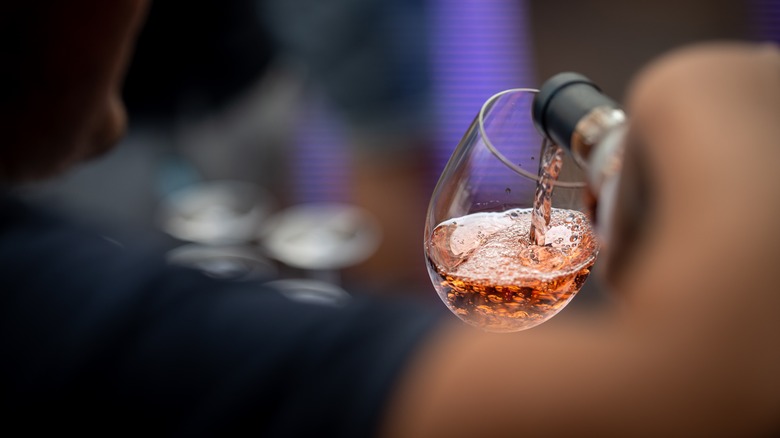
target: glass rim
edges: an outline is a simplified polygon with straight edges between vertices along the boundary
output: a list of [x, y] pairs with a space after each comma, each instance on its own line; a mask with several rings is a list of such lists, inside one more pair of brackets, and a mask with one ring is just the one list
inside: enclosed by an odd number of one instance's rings
[[[492, 154], [500, 161], [516, 173], [532, 180], [538, 180], [538, 176], [516, 165], [500, 152], [493, 144], [486, 132], [484, 124], [485, 115], [487, 108], [493, 104], [496, 100], [505, 95], [513, 93], [529, 93], [536, 94], [540, 90], [532, 88], [512, 88], [495, 93], [484, 102], [478, 114], [478, 128], [485, 145]], [[565, 188], [582, 188], [586, 186], [586, 182], [560, 181], [555, 181], [554, 186]], [[545, 136], [543, 136], [542, 145], [545, 146], [551, 141]]]

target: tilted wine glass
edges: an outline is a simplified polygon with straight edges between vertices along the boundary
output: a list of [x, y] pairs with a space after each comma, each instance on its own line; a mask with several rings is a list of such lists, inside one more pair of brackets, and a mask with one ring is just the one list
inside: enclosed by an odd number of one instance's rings
[[536, 132], [531, 119], [531, 106], [536, 89], [513, 89], [501, 92], [488, 99], [451, 156], [434, 190], [428, 209], [425, 230], [425, 250], [429, 274], [439, 296], [448, 308], [463, 321], [489, 331], [508, 332], [531, 328], [559, 313], [581, 288], [596, 258], [598, 247], [594, 233], [585, 214], [582, 199], [583, 173], [569, 156], [563, 156], [563, 167], [552, 192], [552, 208], [541, 245], [533, 244], [529, 236], [541, 156], [542, 137]]

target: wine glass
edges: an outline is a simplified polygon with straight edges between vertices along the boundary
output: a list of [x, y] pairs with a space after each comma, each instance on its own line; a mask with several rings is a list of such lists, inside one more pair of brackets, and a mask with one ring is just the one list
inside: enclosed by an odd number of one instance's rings
[[509, 332], [531, 328], [547, 320], [562, 310], [583, 285], [596, 258], [598, 246], [583, 204], [584, 173], [568, 155], [554, 154], [556, 146], [548, 144], [547, 158], [554, 156], [563, 159], [557, 181], [553, 182], [548, 223], [536, 228], [542, 240], [530, 240], [531, 221], [538, 181], [543, 141], [533, 126], [531, 108], [536, 89], [513, 89], [498, 93], [487, 100], [451, 156], [434, 190], [428, 209], [425, 230], [425, 250], [429, 275], [439, 296], [448, 308], [463, 321], [488, 331]]
[[274, 202], [270, 194], [260, 187], [246, 182], [226, 180], [215, 180], [195, 183], [173, 191], [162, 198], [158, 214], [161, 228], [179, 241], [190, 242], [171, 250], [165, 255], [169, 264], [193, 268], [211, 277], [235, 281], [253, 281], [275, 277], [277, 269], [274, 264], [257, 251], [253, 242], [257, 230], [273, 209]]
[[365, 210], [353, 205], [338, 203], [308, 203], [290, 207], [274, 215], [265, 223], [260, 232], [260, 241], [268, 255], [290, 267], [304, 270], [308, 276], [337, 285], [341, 283], [340, 270], [360, 263], [373, 254], [378, 246], [381, 238], [381, 231], [377, 220]]
[[169, 234], [181, 240], [209, 245], [242, 244], [253, 240], [259, 226], [271, 213], [274, 203], [270, 194], [260, 187], [250, 183], [226, 180], [218, 180], [197, 183], [174, 191], [162, 199], [159, 215], [161, 226]]

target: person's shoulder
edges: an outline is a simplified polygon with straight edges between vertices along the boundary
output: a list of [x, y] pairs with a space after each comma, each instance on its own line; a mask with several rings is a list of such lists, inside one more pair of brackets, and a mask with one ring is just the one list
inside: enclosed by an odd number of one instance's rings
[[[59, 265], [68, 266], [80, 260], [84, 263], [80, 266], [79, 271], [88, 271], [121, 258], [128, 253], [117, 241], [108, 237], [98, 230], [69, 219], [23, 198], [3, 192], [0, 196], [0, 263], [3, 267], [0, 271], [6, 279], [11, 274], [33, 273], [33, 271], [43, 272]], [[85, 259], [90, 259], [88, 264]]]

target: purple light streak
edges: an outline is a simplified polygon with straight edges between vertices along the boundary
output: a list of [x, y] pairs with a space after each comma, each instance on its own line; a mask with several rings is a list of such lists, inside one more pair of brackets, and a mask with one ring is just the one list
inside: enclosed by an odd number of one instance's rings
[[535, 84], [530, 61], [532, 55], [525, 2], [521, 0], [432, 0], [430, 6], [432, 69], [434, 80], [434, 94], [437, 116], [436, 158], [441, 169], [487, 98], [499, 91], [509, 88], [526, 87]]
[[780, 44], [780, 0], [753, 0], [752, 5], [752, 25], [755, 34], [760, 40], [767, 41], [771, 41]]

